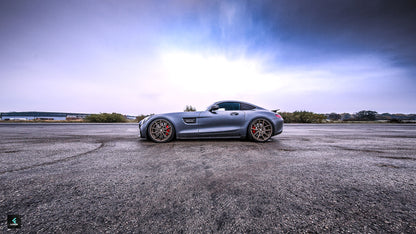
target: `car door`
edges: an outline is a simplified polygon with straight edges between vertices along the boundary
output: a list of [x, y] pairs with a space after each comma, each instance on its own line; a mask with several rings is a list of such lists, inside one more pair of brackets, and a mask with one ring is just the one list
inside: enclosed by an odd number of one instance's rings
[[241, 136], [241, 130], [244, 125], [245, 121], [245, 112], [240, 110], [240, 103], [225, 102], [217, 104], [220, 108], [219, 110], [211, 111], [205, 111], [201, 113], [198, 119], [198, 128], [199, 136], [202, 137]]

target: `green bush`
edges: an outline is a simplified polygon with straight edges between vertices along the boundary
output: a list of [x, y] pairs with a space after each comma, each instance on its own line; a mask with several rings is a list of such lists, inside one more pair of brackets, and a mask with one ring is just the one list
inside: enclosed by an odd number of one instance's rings
[[108, 114], [110, 113], [102, 113], [98, 114], [93, 114], [86, 117], [86, 121], [91, 122], [105, 123], [118, 122], [125, 122], [127, 121], [125, 117], [121, 114], [115, 113]]
[[292, 113], [290, 112], [281, 112], [280, 114], [283, 118], [286, 123], [320, 123], [327, 118], [322, 114], [317, 114], [312, 112], [304, 111], [296, 111]]
[[283, 118], [285, 123], [292, 123], [294, 122], [293, 113], [289, 112], [279, 112], [279, 113], [282, 117]]
[[390, 118], [389, 123], [402, 123], [403, 121], [399, 119], [395, 118], [391, 119]]

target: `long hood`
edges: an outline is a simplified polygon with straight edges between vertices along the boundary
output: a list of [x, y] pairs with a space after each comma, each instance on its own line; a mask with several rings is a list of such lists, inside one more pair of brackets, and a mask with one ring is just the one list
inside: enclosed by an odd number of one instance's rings
[[194, 112], [178, 112], [166, 113], [154, 115], [156, 117], [199, 117], [202, 111], [196, 111]]

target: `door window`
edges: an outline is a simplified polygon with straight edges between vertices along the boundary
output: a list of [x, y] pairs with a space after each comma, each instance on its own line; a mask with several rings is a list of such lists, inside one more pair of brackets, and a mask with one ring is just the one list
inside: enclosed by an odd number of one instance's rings
[[240, 110], [240, 103], [234, 102], [226, 102], [218, 104], [219, 108], [224, 108], [226, 112], [227, 111], [236, 111]]

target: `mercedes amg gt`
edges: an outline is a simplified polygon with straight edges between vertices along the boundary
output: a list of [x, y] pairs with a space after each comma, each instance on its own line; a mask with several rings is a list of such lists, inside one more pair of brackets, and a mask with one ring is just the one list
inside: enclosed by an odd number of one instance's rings
[[158, 143], [170, 142], [173, 139], [206, 138], [210, 139], [215, 138], [248, 138], [257, 142], [266, 142], [273, 136], [280, 134], [283, 130], [283, 119], [277, 112], [277, 110], [270, 111], [258, 106], [249, 103], [238, 101], [220, 101], [209, 106], [206, 111], [168, 113], [149, 116], [139, 122], [140, 138], [146, 138]]

